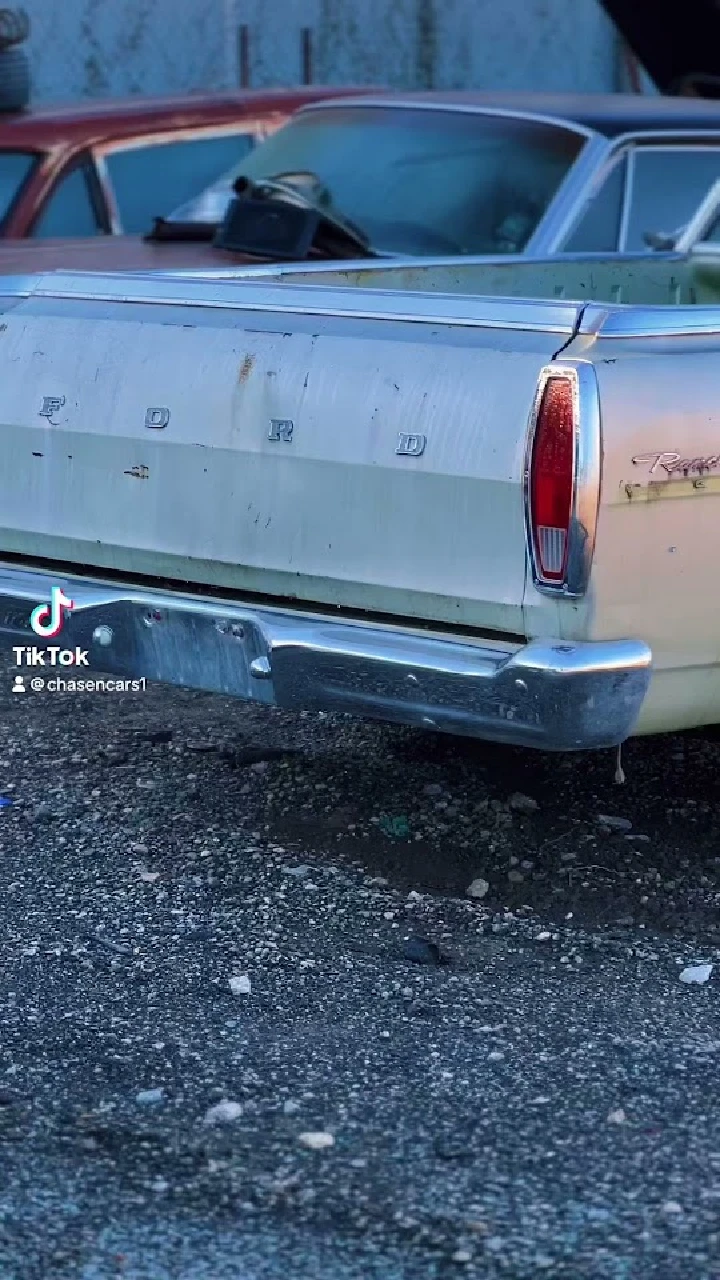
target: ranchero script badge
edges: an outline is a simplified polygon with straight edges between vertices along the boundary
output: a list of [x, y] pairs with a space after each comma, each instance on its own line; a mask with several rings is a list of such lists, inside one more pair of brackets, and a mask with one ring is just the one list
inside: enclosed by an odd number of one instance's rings
[[634, 456], [631, 461], [635, 465], [646, 465], [648, 469], [648, 474], [655, 477], [656, 481], [674, 477], [687, 478], [694, 476], [701, 476], [720, 467], [720, 454], [702, 457], [684, 458], [679, 453], [671, 452], [660, 452], [650, 454]]

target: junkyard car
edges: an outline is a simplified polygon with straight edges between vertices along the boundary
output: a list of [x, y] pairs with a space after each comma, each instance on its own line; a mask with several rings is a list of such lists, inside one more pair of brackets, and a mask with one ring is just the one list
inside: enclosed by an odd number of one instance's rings
[[685, 225], [720, 171], [720, 102], [633, 95], [551, 95], [496, 93], [368, 94], [306, 106], [256, 149], [240, 156], [232, 168], [189, 201], [175, 200], [168, 186], [154, 226], [143, 195], [144, 223], [138, 218], [125, 229], [149, 232], [149, 238], [118, 236], [110, 244], [97, 238], [64, 243], [0, 244], [0, 274], [64, 268], [125, 270], [229, 267], [247, 262], [368, 256], [525, 254], [531, 256], [569, 253], [634, 254], [657, 251], [657, 238]]
[[630, 736], [720, 721], [719, 607], [710, 589], [720, 485], [720, 255], [709, 247], [684, 262], [657, 257], [521, 261], [504, 255], [485, 263], [352, 264], [249, 272], [244, 280], [64, 274], [0, 284], [0, 401], [4, 449], [0, 488], [0, 627], [21, 666], [29, 649], [48, 654], [44, 676], [87, 679], [89, 670], [201, 688], [289, 707], [348, 712], [535, 747], [570, 750], [616, 746]]
[[331, 93], [325, 88], [300, 88], [289, 90], [241, 91], [167, 98], [134, 98], [123, 102], [96, 101], [17, 112], [0, 112], [0, 235], [5, 239], [29, 238], [31, 249], [49, 240], [143, 233], [168, 205], [188, 198], [226, 166], [237, 163], [256, 145], [284, 123], [297, 108]]

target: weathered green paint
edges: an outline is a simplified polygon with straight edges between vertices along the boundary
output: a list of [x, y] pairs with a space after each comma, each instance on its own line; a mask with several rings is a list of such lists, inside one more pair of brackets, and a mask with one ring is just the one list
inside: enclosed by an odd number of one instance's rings
[[[527, 261], [510, 258], [502, 262], [470, 264], [459, 261], [451, 266], [418, 265], [393, 267], [380, 271], [360, 269], [327, 271], [322, 278], [324, 283], [362, 288], [528, 298], [561, 298], [570, 301], [593, 301], [620, 304], [651, 305], [683, 305], [720, 302], [720, 265], [656, 258], [649, 255], [635, 260], [595, 259], [591, 262], [557, 260]], [[318, 276], [309, 276], [299, 270], [282, 275], [284, 282], [318, 282]]]

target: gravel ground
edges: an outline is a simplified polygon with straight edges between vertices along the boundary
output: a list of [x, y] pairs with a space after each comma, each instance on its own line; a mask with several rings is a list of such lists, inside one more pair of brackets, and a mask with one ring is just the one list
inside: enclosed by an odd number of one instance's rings
[[[0, 795], [13, 802], [0, 810], [3, 886], [0, 970], [0, 1280], [355, 1280], [433, 1280], [458, 1276], [603, 1280], [717, 1280], [720, 1275], [720, 1126], [713, 1082], [720, 1052], [719, 966], [704, 985], [681, 981], [682, 969], [720, 957], [719, 739], [703, 733], [630, 744], [624, 753], [625, 785], [616, 784], [613, 755], [558, 759], [332, 717], [287, 715], [210, 696], [160, 688], [136, 695], [11, 694], [11, 666], [0, 668]], [[468, 898], [468, 886], [486, 880], [485, 896]]]

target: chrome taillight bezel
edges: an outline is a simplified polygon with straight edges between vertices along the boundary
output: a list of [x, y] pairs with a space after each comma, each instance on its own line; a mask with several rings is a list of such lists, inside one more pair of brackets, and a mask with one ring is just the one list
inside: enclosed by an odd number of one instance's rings
[[[600, 497], [602, 444], [599, 392], [595, 369], [590, 362], [582, 360], [559, 359], [544, 367], [539, 375], [528, 425], [524, 467], [524, 499], [526, 543], [534, 584], [537, 590], [547, 595], [574, 598], [585, 596], [588, 588], [594, 553]], [[572, 499], [567, 536], [567, 551], [563, 579], [547, 579], [537, 558], [532, 505], [532, 460], [539, 413], [547, 382], [556, 377], [563, 377], [571, 384], [573, 401], [574, 449]]]

